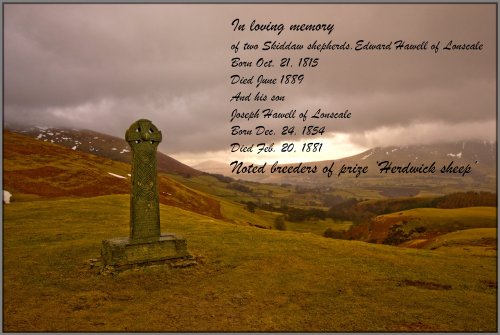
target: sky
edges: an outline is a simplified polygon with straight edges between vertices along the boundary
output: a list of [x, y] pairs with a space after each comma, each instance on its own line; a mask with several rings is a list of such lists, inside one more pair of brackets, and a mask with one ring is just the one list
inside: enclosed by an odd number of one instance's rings
[[[4, 12], [4, 122], [43, 126], [61, 126], [93, 130], [120, 137], [136, 119], [149, 118], [164, 134], [159, 150], [187, 164], [195, 165], [206, 160], [229, 162], [234, 160], [258, 162], [278, 160], [283, 163], [332, 159], [353, 155], [375, 146], [428, 144], [445, 141], [481, 140], [492, 141], [496, 140], [496, 5], [418, 4], [341, 5], [199, 4], [78, 4], [5, 4]], [[360, 40], [383, 44], [400, 40], [416, 44], [428, 40], [428, 50], [422, 51], [265, 51], [261, 50], [265, 41], [290, 42], [307, 45], [316, 40], [320, 42], [348, 43], [353, 47]], [[351, 119], [306, 120], [249, 120], [230, 121], [232, 111], [248, 112], [267, 108], [280, 112], [309, 110], [309, 116], [318, 109], [328, 113], [350, 111]], [[250, 85], [230, 84], [232, 75], [277, 78], [284, 74], [305, 74], [301, 85], [263, 85], [257, 89]], [[260, 91], [269, 95], [285, 95], [285, 102], [229, 102], [238, 91], [245, 93]], [[231, 143], [249, 144], [274, 143], [275, 153], [262, 154], [231, 152]], [[282, 143], [292, 141], [298, 149], [303, 142], [322, 142], [324, 147], [320, 153], [281, 153]], [[325, 134], [318, 136], [280, 135], [283, 126], [296, 126], [297, 133], [304, 125], [325, 126]], [[319, 57], [317, 68], [281, 68], [277, 65], [284, 56], [295, 62], [301, 57]], [[276, 132], [274, 136], [231, 136], [231, 127], [236, 125], [249, 130], [261, 125]], [[333, 31], [298, 32], [288, 30], [289, 24], [334, 24]], [[284, 24], [285, 30], [278, 35], [276, 31], [250, 31], [252, 20], [264, 24]], [[443, 47], [450, 41], [460, 44], [483, 44], [482, 50], [444, 51]], [[254, 62], [251, 68], [231, 67], [231, 60], [235, 57]], [[266, 69], [254, 67], [260, 57], [274, 61], [275, 67]], [[247, 26], [244, 31], [234, 30], [231, 24], [237, 18]], [[259, 50], [241, 50], [244, 42], [260, 45]], [[430, 51], [430, 46], [439, 41], [439, 52]], [[230, 47], [239, 41], [241, 45], [237, 53]]]

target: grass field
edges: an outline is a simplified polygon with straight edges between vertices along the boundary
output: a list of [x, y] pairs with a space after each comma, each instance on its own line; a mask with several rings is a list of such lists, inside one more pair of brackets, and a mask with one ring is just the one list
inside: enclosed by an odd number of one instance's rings
[[448, 209], [428, 208], [419, 208], [385, 215], [378, 217], [382, 220], [387, 219], [398, 218], [407, 222], [404, 226], [404, 229], [409, 230], [416, 228], [418, 226], [425, 227], [427, 231], [450, 232], [458, 230], [473, 228], [493, 228], [497, 226], [497, 211], [495, 207], [469, 207], [465, 208]]
[[426, 248], [432, 249], [436, 249], [440, 247], [454, 245], [489, 245], [491, 241], [495, 241], [497, 236], [497, 228], [477, 228], [475, 229], [469, 229], [457, 231], [443, 235], [439, 236], [439, 240], [433, 241], [435, 242]]
[[329, 228], [335, 231], [345, 231], [349, 229], [352, 225], [351, 221], [340, 221], [329, 219], [324, 220], [312, 220], [300, 222], [286, 222], [287, 230], [291, 231], [307, 233], [311, 233], [321, 235]]
[[175, 233], [187, 239], [189, 249], [199, 262], [195, 267], [173, 268], [166, 265], [137, 268], [113, 274], [100, 274], [97, 268], [91, 268], [89, 260], [99, 257], [101, 240], [128, 235], [129, 197], [125, 195], [111, 195], [92, 198], [49, 201], [20, 202], [4, 205], [4, 312], [3, 317], [4, 331], [492, 331], [497, 331], [497, 287], [496, 256], [478, 256], [378, 245], [355, 241], [335, 240], [311, 234], [262, 229], [236, 225], [174, 207], [161, 205], [162, 231]]
[[432, 239], [424, 244], [424, 248], [433, 250], [437, 250], [449, 252], [456, 252], [468, 254], [472, 254], [480, 256], [484, 255], [491, 256], [496, 256], [497, 250], [497, 228], [476, 228], [474, 229], [469, 229], [461, 230], [442, 235]]
[[[348, 238], [373, 242], [408, 246], [407, 240], [420, 240], [416, 243], [421, 243], [429, 241], [436, 236], [460, 230], [479, 228], [497, 228], [497, 211], [496, 207], [467, 207], [465, 208], [446, 209], [430, 208], [417, 208], [378, 216], [367, 222], [353, 227], [348, 233]], [[398, 238], [404, 235], [404, 238]]]

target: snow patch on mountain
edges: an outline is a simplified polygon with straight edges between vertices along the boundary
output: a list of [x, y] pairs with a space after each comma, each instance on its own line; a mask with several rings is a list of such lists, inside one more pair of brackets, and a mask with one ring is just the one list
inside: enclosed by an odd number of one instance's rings
[[460, 152], [456, 154], [450, 153], [448, 153], [447, 156], [452, 157], [462, 158], [462, 152]]
[[126, 177], [119, 175], [109, 172], [107, 173], [115, 177], [122, 179], [126, 179]]
[[362, 157], [361, 160], [365, 160], [366, 159], [372, 155], [373, 155], [373, 152], [370, 152], [370, 153]]

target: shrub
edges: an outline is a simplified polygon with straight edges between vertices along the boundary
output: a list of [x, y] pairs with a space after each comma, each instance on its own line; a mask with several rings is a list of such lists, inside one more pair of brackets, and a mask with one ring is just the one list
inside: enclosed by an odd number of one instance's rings
[[287, 230], [287, 229], [285, 221], [284, 216], [279, 216], [275, 218], [275, 220], [274, 225], [275, 229], [283, 231]]
[[343, 232], [341, 231], [337, 231], [329, 227], [324, 231], [323, 236], [328, 238], [341, 239], [343, 238]]
[[228, 189], [232, 189], [245, 193], [252, 193], [252, 189], [249, 187], [240, 183], [230, 182], [227, 186]]
[[253, 202], [248, 202], [247, 204], [247, 208], [249, 212], [254, 213], [256, 208], [257, 208], [257, 205]]

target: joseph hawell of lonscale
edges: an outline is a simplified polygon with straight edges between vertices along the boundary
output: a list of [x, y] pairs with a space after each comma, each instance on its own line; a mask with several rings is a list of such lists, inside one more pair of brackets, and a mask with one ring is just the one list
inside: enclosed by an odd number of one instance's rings
[[156, 152], [158, 146], [162, 139], [162, 134], [150, 120], [140, 119], [132, 124], [126, 132], [125, 137], [131, 148], [132, 154], [130, 209], [130, 236], [110, 239], [102, 242], [101, 254], [104, 265], [119, 266], [155, 262], [171, 259], [189, 257], [186, 240], [173, 234], [161, 234], [160, 225], [159, 194], [158, 190]]

